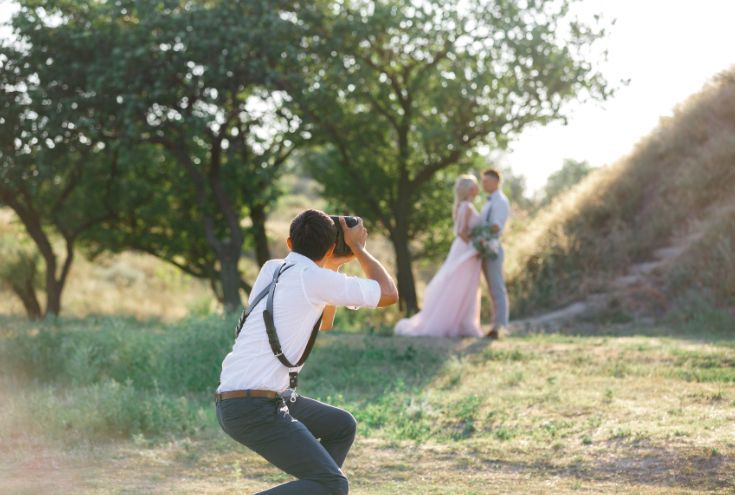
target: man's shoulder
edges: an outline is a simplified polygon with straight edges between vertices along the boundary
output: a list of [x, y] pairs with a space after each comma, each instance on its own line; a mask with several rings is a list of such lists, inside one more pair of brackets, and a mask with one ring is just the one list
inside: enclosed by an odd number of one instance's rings
[[282, 265], [283, 264], [285, 260], [283, 259], [270, 259], [263, 264], [261, 268], [261, 271], [267, 271], [265, 270], [271, 271], [275, 268]]
[[260, 270], [259, 277], [272, 277], [273, 273], [281, 266], [282, 266], [285, 260], [283, 259], [272, 259], [267, 261], [262, 265]]

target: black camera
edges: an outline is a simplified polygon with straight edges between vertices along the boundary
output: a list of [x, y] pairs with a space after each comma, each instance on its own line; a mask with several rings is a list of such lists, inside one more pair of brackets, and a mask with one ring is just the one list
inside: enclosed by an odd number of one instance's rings
[[[339, 218], [341, 216], [334, 215], [330, 215], [336, 226], [337, 233], [336, 238], [336, 246], [334, 252], [334, 256], [349, 256], [353, 254], [351, 248], [345, 243], [343, 230]], [[346, 224], [348, 228], [354, 227], [359, 221], [359, 217], [351, 216], [344, 216]]]

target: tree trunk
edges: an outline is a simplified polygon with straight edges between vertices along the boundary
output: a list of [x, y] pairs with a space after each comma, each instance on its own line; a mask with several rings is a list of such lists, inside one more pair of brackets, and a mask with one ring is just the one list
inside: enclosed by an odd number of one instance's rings
[[250, 206], [250, 216], [253, 226], [252, 226], [255, 245], [255, 249], [256, 259], [259, 265], [261, 266], [271, 258], [265, 224], [266, 220], [265, 205]]
[[19, 297], [22, 302], [28, 318], [32, 321], [40, 320], [42, 316], [42, 311], [37, 298], [32, 276], [24, 280], [19, 280], [11, 284], [11, 288], [15, 294]]
[[62, 292], [70, 270], [74, 257], [74, 237], [65, 235], [66, 251], [66, 256], [61, 268], [61, 272], [57, 279], [55, 264], [54, 265], [54, 270], [49, 277], [47, 273], [47, 283], [46, 288], [47, 298], [46, 315], [50, 315], [58, 316], [61, 311], [61, 300]]
[[46, 305], [45, 316], [59, 316], [61, 309], [61, 297], [63, 286], [54, 279], [51, 283], [46, 283]]
[[416, 293], [414, 277], [412, 271], [412, 259], [409, 247], [407, 229], [398, 223], [395, 230], [390, 233], [390, 238], [393, 245], [396, 257], [397, 275], [397, 279], [400, 298], [400, 307], [407, 315], [411, 315], [415, 313], [419, 310]]
[[226, 313], [238, 311], [242, 310], [242, 303], [239, 291], [241, 283], [240, 275], [238, 267], [239, 256], [228, 251], [233, 250], [228, 248], [227, 253], [220, 257], [220, 276], [224, 308]]
[[34, 321], [40, 320], [42, 317], [42, 310], [34, 292], [32, 292], [33, 288], [31, 287], [31, 292], [25, 289], [22, 291], [15, 291], [22, 302], [27, 316], [29, 320]]

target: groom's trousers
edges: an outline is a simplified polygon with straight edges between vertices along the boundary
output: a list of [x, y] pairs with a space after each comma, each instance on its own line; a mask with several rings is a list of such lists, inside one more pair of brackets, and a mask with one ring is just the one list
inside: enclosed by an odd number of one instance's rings
[[504, 250], [501, 246], [498, 256], [495, 260], [487, 259], [483, 260], [483, 272], [489, 288], [490, 293], [494, 306], [494, 327], [500, 327], [507, 326], [509, 321], [509, 305], [507, 293], [503, 275]]
[[347, 495], [349, 482], [340, 469], [355, 438], [356, 422], [353, 416], [346, 411], [300, 395], [295, 402], [279, 399], [255, 398], [242, 398], [222, 400], [216, 403], [217, 417], [221, 427], [227, 434], [263, 457], [275, 466], [298, 479], [264, 491], [259, 495]]

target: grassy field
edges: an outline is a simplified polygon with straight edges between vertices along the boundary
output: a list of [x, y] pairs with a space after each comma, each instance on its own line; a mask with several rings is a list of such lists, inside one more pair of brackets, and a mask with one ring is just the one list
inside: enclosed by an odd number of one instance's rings
[[[695, 314], [686, 326], [599, 326], [583, 336], [569, 330], [556, 335], [514, 335], [500, 341], [419, 339], [337, 333], [323, 335], [302, 376], [303, 393], [346, 407], [359, 419], [359, 436], [345, 467], [355, 494], [631, 493], [646, 494], [735, 493], [735, 352], [732, 319]], [[218, 430], [209, 396], [217, 381], [219, 363], [230, 344], [231, 322], [215, 317], [170, 323], [91, 317], [34, 325], [13, 318], [0, 321], [0, 349], [0, 493], [250, 493], [289, 479]]]

